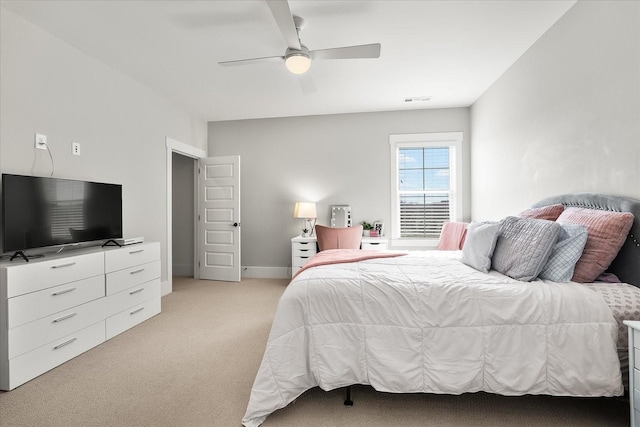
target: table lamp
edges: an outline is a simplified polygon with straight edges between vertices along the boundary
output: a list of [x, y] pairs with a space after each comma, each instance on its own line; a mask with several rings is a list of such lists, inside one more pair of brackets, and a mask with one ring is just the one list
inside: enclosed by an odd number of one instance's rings
[[312, 221], [314, 222], [317, 217], [316, 204], [311, 202], [296, 202], [294, 209], [294, 218], [303, 218], [302, 237], [309, 237], [314, 235], [314, 225], [312, 225]]

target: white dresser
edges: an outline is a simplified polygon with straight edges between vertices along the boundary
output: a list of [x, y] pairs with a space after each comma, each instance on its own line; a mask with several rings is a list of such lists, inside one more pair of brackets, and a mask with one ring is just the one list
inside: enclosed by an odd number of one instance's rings
[[624, 321], [623, 323], [628, 326], [629, 342], [629, 393], [630, 411], [631, 427], [640, 427], [640, 321]]
[[4, 262], [0, 264], [0, 324], [0, 390], [10, 390], [55, 367], [160, 312], [160, 243], [147, 243], [119, 248], [92, 248], [46, 256], [26, 263], [22, 261]]
[[[292, 259], [292, 263], [291, 276], [293, 277], [297, 271], [305, 265], [309, 258], [310, 258], [317, 253], [317, 237], [306, 237], [298, 236], [291, 239]], [[361, 249], [366, 250], [384, 250], [388, 249], [388, 239], [384, 237], [363, 237], [361, 243]]]

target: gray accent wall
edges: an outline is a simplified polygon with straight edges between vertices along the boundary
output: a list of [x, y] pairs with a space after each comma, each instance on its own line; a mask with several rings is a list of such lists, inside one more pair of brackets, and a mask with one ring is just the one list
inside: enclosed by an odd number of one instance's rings
[[291, 264], [291, 238], [301, 233], [301, 220], [293, 218], [294, 203], [298, 201], [317, 202], [318, 223], [329, 226], [330, 206], [334, 204], [351, 204], [353, 224], [380, 220], [388, 225], [391, 218], [390, 197], [391, 181], [389, 134], [396, 134], [460, 131], [464, 133], [464, 150], [463, 179], [466, 194], [463, 205], [463, 217], [469, 218], [469, 109], [465, 108], [351, 114], [214, 122], [208, 124], [209, 156], [241, 155], [242, 267], [285, 267]]
[[496, 219], [519, 212], [542, 198], [574, 191], [599, 192], [640, 199], [640, 1], [579, 1], [546, 33], [471, 107], [472, 144], [471, 173], [472, 217], [479, 220]]
[[172, 225], [172, 246], [173, 276], [179, 276], [194, 277], [194, 233], [195, 211], [195, 185], [194, 180], [197, 161], [192, 158], [172, 152]]
[[[3, 173], [29, 174], [49, 176], [53, 170], [48, 152], [34, 149], [35, 132], [46, 134], [55, 165], [54, 177], [117, 183], [123, 184], [123, 224], [125, 237], [143, 236], [147, 241], [159, 241], [161, 245], [163, 286], [167, 283], [166, 216], [166, 136], [206, 151], [207, 122], [193, 116], [138, 82], [89, 56], [4, 8], [0, 8], [0, 168]], [[72, 141], [81, 143], [81, 156], [73, 156], [71, 150]]]

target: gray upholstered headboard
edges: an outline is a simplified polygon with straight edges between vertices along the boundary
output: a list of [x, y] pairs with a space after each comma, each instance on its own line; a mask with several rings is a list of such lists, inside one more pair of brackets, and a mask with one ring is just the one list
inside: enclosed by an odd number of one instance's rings
[[622, 281], [640, 287], [640, 201], [628, 198], [595, 193], [570, 193], [567, 194], [549, 197], [542, 200], [534, 204], [533, 207], [540, 207], [555, 204], [562, 204], [566, 206], [570, 206], [621, 212], [631, 212], [634, 216], [634, 222], [627, 238], [623, 246], [607, 271], [613, 273]]

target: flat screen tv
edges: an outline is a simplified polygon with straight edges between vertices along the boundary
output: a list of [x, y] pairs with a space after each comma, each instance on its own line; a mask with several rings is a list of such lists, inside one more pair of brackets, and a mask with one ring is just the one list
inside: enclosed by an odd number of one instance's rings
[[1, 224], [3, 252], [14, 252], [46, 247], [75, 244], [121, 238], [122, 234], [122, 185], [55, 178], [2, 174], [2, 217]]

